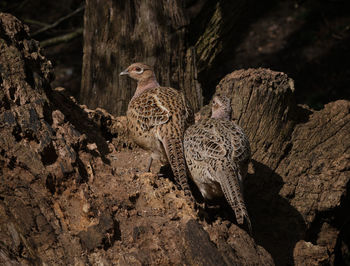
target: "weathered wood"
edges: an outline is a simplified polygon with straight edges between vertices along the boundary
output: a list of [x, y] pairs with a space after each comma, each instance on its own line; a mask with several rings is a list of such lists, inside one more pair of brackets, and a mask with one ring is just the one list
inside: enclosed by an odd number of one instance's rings
[[272, 169], [275, 169], [283, 157], [286, 149], [288, 148], [288, 141], [296, 123], [296, 105], [294, 99], [294, 84], [293, 80], [283, 73], [264, 69], [250, 69], [246, 70], [239, 70], [225, 76], [217, 86], [216, 93], [230, 94], [232, 98], [232, 107], [233, 113], [232, 118], [246, 130], [251, 144], [253, 158], [258, 161], [267, 165]]

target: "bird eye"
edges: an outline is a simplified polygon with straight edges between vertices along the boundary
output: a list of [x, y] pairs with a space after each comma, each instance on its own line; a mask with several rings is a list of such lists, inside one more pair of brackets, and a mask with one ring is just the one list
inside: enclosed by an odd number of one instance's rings
[[137, 74], [142, 74], [144, 70], [144, 69], [139, 67], [135, 67], [135, 69], [134, 69]]

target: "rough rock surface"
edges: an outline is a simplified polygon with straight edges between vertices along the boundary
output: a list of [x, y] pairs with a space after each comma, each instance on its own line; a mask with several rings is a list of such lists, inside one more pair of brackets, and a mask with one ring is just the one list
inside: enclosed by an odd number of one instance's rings
[[146, 167], [148, 154], [136, 148], [125, 140], [124, 118], [114, 118], [102, 110], [88, 110], [77, 105], [74, 100], [66, 96], [62, 88], [52, 90], [49, 85], [51, 80], [51, 64], [41, 54], [37, 42], [29, 38], [27, 28], [11, 15], [0, 13], [0, 176], [0, 264], [21, 265], [43, 264], [50, 265], [84, 265], [89, 264], [118, 265], [206, 265], [210, 264], [227, 265], [274, 265], [272, 257], [243, 230], [227, 219], [218, 217], [208, 222], [200, 218], [190, 200], [167, 178], [159, 178], [156, 174], [140, 172]]

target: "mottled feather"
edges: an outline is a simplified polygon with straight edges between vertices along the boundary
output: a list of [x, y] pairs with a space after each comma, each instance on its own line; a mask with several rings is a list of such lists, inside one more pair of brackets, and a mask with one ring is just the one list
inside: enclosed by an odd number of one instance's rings
[[[176, 182], [189, 194], [189, 191], [183, 147], [183, 138], [185, 130], [188, 126], [194, 122], [194, 117], [193, 112], [182, 93], [172, 88], [159, 86], [155, 79], [154, 73], [148, 65], [136, 63], [130, 66], [124, 73], [129, 73], [131, 68], [141, 72], [140, 78], [134, 73], [134, 77], [138, 82], [138, 87], [128, 106], [127, 115], [129, 135], [141, 147], [152, 152], [152, 158], [159, 159], [163, 163], [170, 163], [174, 176]], [[142, 79], [142, 74], [146, 75], [146, 79]], [[143, 73], [140, 69], [145, 70]]]
[[224, 195], [226, 199], [235, 213], [238, 224], [243, 224], [245, 218], [250, 229], [251, 225], [248, 213], [244, 201], [242, 187], [243, 179], [247, 172], [247, 168], [250, 158], [250, 146], [248, 140], [240, 127], [228, 119], [227, 113], [220, 110], [221, 114], [215, 118], [210, 118], [204, 119], [196, 124], [191, 126], [186, 130], [184, 138], [184, 144], [186, 161], [192, 178], [198, 187], [204, 198], [209, 199], [220, 197]]

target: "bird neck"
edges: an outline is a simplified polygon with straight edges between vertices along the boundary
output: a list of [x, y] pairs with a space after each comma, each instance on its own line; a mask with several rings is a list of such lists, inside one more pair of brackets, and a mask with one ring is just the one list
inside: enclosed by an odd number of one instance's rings
[[149, 89], [155, 88], [160, 86], [155, 77], [149, 77], [151, 78], [141, 80], [139, 81], [138, 82], [136, 90], [134, 96], [135, 97], [139, 95], [143, 92]]
[[231, 120], [231, 114], [228, 112], [224, 110], [216, 110], [212, 112], [211, 118], [218, 119], [227, 120]]

